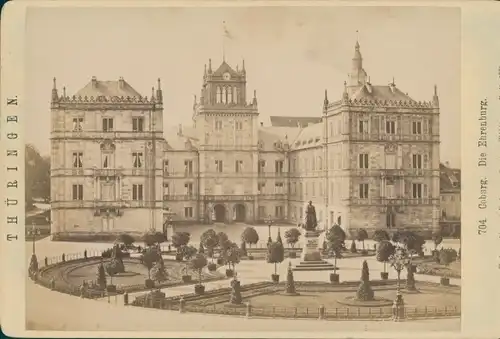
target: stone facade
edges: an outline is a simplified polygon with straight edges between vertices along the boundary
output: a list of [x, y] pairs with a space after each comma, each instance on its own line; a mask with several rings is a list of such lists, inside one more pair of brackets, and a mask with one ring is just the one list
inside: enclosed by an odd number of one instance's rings
[[[94, 79], [73, 97], [59, 96], [54, 82], [52, 101], [52, 192], [53, 232], [143, 232], [149, 229], [161, 230], [166, 221], [166, 215], [172, 216], [175, 223], [262, 222], [269, 218], [296, 223], [303, 221], [306, 205], [310, 200], [315, 205], [320, 229], [336, 222], [346, 229], [415, 227], [433, 229], [439, 227], [440, 209], [439, 130], [439, 103], [436, 87], [431, 101], [417, 102], [404, 93], [393, 83], [384, 86], [372, 85], [363, 67], [359, 44], [356, 43], [351, 73], [339, 100], [329, 101], [326, 91], [323, 110], [316, 119], [285, 117], [281, 119], [274, 117], [275, 125], [265, 126], [259, 122], [258, 102], [255, 90], [251, 100], [247, 100], [245, 64], [233, 70], [225, 61], [214, 71], [210, 60], [205, 67], [200, 98], [194, 97], [192, 126], [180, 126], [174, 133], [162, 131], [162, 94], [159, 81], [150, 98], [142, 97], [122, 79], [108, 82]], [[79, 192], [75, 185], [83, 185], [83, 197]], [[108, 120], [114, 118], [111, 131]], [[141, 195], [136, 191], [141, 184]]]

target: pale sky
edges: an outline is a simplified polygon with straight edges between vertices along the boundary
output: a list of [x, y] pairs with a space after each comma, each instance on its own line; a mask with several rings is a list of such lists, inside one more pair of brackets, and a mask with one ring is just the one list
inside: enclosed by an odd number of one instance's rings
[[200, 93], [204, 66], [211, 57], [213, 70], [222, 63], [223, 37], [223, 20], [233, 38], [226, 41], [226, 61], [235, 69], [244, 57], [247, 74], [247, 97], [249, 101], [256, 88], [261, 120], [268, 126], [270, 115], [321, 116], [324, 90], [328, 90], [330, 101], [340, 99], [351, 64], [358, 30], [364, 67], [374, 85], [387, 85], [394, 77], [396, 86], [416, 100], [432, 101], [433, 87], [437, 83], [441, 110], [441, 162], [449, 161], [452, 166], [460, 166], [460, 130], [461, 46], [459, 9], [432, 7], [339, 7], [164, 8], [33, 8], [28, 11], [26, 29], [26, 76], [28, 107], [26, 142], [35, 144], [42, 154], [48, 154], [50, 149], [50, 101], [52, 78], [56, 77], [60, 95], [64, 85], [68, 96], [72, 95], [96, 76], [100, 80], [116, 80], [121, 76], [140, 93], [149, 96], [157, 78], [161, 77], [164, 101], [164, 129], [191, 123], [193, 96]]

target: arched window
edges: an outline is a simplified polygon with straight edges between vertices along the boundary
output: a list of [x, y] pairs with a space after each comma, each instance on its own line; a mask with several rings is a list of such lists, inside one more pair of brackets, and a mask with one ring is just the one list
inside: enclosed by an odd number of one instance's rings
[[222, 103], [225, 103], [223, 104], [227, 103], [227, 94], [226, 87], [223, 87], [222, 90]]
[[228, 93], [227, 94], [228, 96], [227, 103], [231, 103], [233, 102], [232, 91], [232, 87], [228, 87], [227, 89]]
[[221, 103], [222, 99], [221, 101], [221, 89], [218, 85], [217, 87], [216, 92], [216, 103]]
[[237, 87], [233, 87], [233, 103], [236, 103], [234, 104], [238, 103], [238, 89]]

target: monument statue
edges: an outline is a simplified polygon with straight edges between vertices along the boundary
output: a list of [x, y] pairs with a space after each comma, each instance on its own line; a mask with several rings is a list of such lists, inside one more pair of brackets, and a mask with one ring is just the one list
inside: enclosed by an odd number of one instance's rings
[[304, 242], [301, 257], [302, 261], [292, 269], [295, 271], [321, 271], [326, 270], [330, 271], [334, 268], [332, 264], [322, 259], [321, 252], [319, 249], [320, 245], [319, 240], [320, 233], [323, 231], [317, 231], [318, 221], [316, 215], [315, 207], [312, 205], [312, 201], [309, 201], [306, 210], [304, 223], [302, 226], [305, 230], [304, 235]]
[[304, 228], [308, 231], [313, 231], [316, 229], [317, 225], [317, 221], [315, 208], [312, 204], [312, 200], [311, 202], [310, 200], [306, 210]]

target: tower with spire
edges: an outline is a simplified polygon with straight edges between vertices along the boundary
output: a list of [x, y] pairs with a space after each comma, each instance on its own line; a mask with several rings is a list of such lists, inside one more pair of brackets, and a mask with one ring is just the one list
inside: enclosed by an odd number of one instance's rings
[[[324, 206], [318, 206], [317, 210], [325, 208], [330, 225], [337, 224], [346, 229], [358, 229], [397, 228], [403, 226], [412, 226], [429, 230], [439, 230], [439, 101], [436, 85], [431, 101], [416, 101], [396, 85], [394, 78], [386, 84], [373, 84], [364, 68], [360, 44], [357, 38], [355, 43], [350, 72], [339, 100], [330, 103], [325, 95], [323, 106], [323, 130], [327, 135], [326, 150], [322, 153], [328, 159], [324, 185], [327, 192]], [[349, 197], [343, 200], [337, 198], [338, 192], [348, 192]]]

